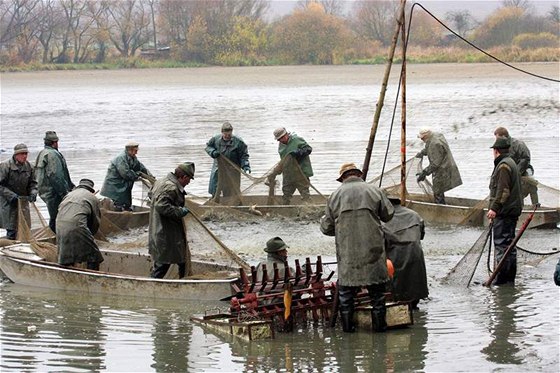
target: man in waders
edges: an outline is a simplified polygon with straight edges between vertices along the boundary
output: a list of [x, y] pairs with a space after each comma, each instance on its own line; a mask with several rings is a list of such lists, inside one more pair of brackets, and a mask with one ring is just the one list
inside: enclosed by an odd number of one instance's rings
[[325, 214], [321, 219], [320, 228], [323, 234], [335, 237], [337, 259], [339, 307], [344, 332], [351, 332], [355, 331], [354, 322], [354, 296], [362, 287], [366, 287], [371, 298], [372, 312], [372, 324], [375, 331], [382, 332], [386, 330], [386, 320], [385, 293], [387, 284], [389, 280], [383, 235], [381, 223], [390, 221], [394, 213], [393, 207], [383, 191], [371, 184], [366, 183], [361, 177], [363, 172], [352, 163], [342, 164], [337, 181], [343, 183], [330, 197], [327, 203]]
[[[515, 237], [515, 230], [517, 222], [522, 210], [521, 183], [517, 166], [514, 160], [509, 156], [510, 142], [508, 138], [498, 137], [492, 146], [494, 158], [494, 168], [490, 182], [490, 191], [489, 210], [487, 214], [487, 218], [493, 221], [493, 237], [496, 255], [495, 260], [496, 264], [500, 263], [508, 247]], [[496, 277], [494, 284], [499, 285], [507, 283], [514, 283], [516, 274], [516, 249], [514, 246], [509, 252], [502, 268]]]

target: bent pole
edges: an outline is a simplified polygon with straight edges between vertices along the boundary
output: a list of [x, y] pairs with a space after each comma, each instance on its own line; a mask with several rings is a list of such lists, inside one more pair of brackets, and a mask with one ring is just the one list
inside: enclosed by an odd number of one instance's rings
[[506, 259], [510, 252], [519, 240], [533, 218], [537, 207], [535, 207], [531, 214], [527, 218], [519, 230], [519, 231], [513, 240], [507, 248], [502, 258], [487, 281], [483, 285], [488, 288], [492, 283], [499, 272], [505, 263]]
[[399, 34], [404, 23], [405, 6], [406, 0], [401, 0], [400, 8], [398, 12], [397, 25], [393, 36], [389, 54], [379, 97], [374, 117], [369, 139], [368, 145], [366, 149], [366, 154], [362, 170], [363, 173], [362, 178], [366, 180], [370, 162], [372, 150], [376, 134], [383, 105], [389, 77], [394, 56]]

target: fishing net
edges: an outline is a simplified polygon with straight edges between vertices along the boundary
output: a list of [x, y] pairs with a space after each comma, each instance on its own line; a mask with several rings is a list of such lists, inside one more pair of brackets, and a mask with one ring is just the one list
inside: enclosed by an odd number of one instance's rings
[[401, 188], [401, 176], [404, 171], [405, 188], [406, 198], [410, 199], [412, 196], [415, 200], [419, 200], [429, 202], [433, 202], [433, 192], [431, 182], [426, 179], [421, 182], [417, 182], [417, 178], [416, 174], [422, 172], [422, 159], [413, 157], [406, 161], [405, 170], [401, 170], [401, 165], [396, 166], [373, 179], [368, 182], [387, 191], [392, 196], [399, 196]]

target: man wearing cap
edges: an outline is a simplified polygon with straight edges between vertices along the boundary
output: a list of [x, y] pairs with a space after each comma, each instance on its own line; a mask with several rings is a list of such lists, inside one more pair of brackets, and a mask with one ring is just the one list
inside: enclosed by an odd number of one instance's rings
[[81, 179], [78, 186], [66, 195], [59, 207], [56, 223], [57, 230], [56, 237], [59, 251], [58, 256], [58, 263], [67, 266], [72, 266], [79, 263], [86, 262], [88, 269], [95, 270], [99, 270], [99, 265], [104, 260], [94, 239], [94, 235], [98, 232], [101, 216], [97, 198], [95, 197], [94, 182], [88, 179]]
[[139, 178], [142, 173], [147, 175], [153, 177], [149, 170], [138, 160], [137, 155], [139, 144], [136, 142], [130, 142], [126, 144], [124, 151], [115, 157], [111, 162], [108, 168], [107, 173], [101, 191], [101, 195], [108, 197], [112, 200], [116, 211], [132, 211], [132, 189], [135, 181]]
[[246, 173], [251, 173], [249, 158], [248, 148], [244, 141], [239, 137], [233, 135], [233, 128], [230, 122], [226, 121], [221, 128], [221, 134], [215, 135], [207, 142], [205, 150], [208, 155], [214, 159], [211, 172], [208, 191], [216, 202], [220, 202], [220, 196], [223, 195], [226, 204], [240, 204], [240, 171], [235, 167], [238, 167]]
[[58, 212], [58, 208], [65, 195], [75, 187], [71, 180], [65, 159], [58, 149], [59, 139], [55, 131], [47, 131], [44, 138], [44, 148], [38, 155], [35, 164], [35, 171], [38, 184], [39, 195], [43, 200], [46, 203], [50, 218], [49, 222], [49, 226], [52, 231], [56, 233], [56, 217]]
[[[490, 181], [490, 189], [489, 210], [487, 214], [487, 218], [492, 221], [493, 237], [495, 249], [495, 264], [500, 263], [508, 247], [515, 237], [515, 230], [523, 205], [521, 193], [521, 185], [519, 173], [516, 163], [509, 155], [510, 143], [509, 139], [504, 137], [498, 137], [492, 146], [494, 158], [494, 169]], [[516, 248], [514, 247], [510, 251], [505, 260], [503, 267], [497, 275], [494, 284], [499, 285], [507, 283], [514, 283], [516, 274]]]
[[417, 308], [417, 305], [420, 299], [427, 298], [429, 294], [428, 287], [425, 261], [421, 241], [424, 237], [425, 231], [424, 221], [420, 215], [407, 207], [401, 206], [400, 199], [395, 197], [388, 197], [394, 208], [394, 214], [392, 219], [382, 225], [385, 236], [386, 253], [388, 258], [392, 261], [394, 269], [394, 273], [391, 284], [393, 300], [411, 302], [413, 308]]
[[14, 148], [14, 153], [12, 157], [4, 162], [0, 163], [0, 227], [6, 229], [8, 239], [15, 240], [17, 236], [18, 220], [18, 200], [22, 208], [23, 213], [28, 224], [31, 222], [28, 202], [35, 202], [38, 191], [33, 168], [27, 160], [28, 154], [28, 147], [24, 144], [17, 144]]
[[538, 194], [538, 181], [533, 178], [534, 170], [532, 165], [530, 164], [531, 160], [531, 156], [530, 151], [524, 142], [510, 136], [508, 130], [503, 127], [497, 127], [494, 132], [495, 138], [504, 137], [510, 140], [510, 144], [509, 156], [514, 160], [517, 165], [520, 176], [521, 184], [521, 190], [523, 199], [529, 195], [531, 199], [531, 203], [538, 207], [540, 206]]
[[393, 217], [394, 209], [384, 193], [378, 188], [362, 180], [362, 172], [352, 162], [341, 165], [338, 181], [343, 184], [329, 197], [324, 215], [321, 219], [320, 228], [323, 234], [335, 237], [338, 273], [338, 287], [339, 301], [342, 325], [345, 332], [354, 332], [354, 297], [361, 287], [366, 287], [371, 298], [372, 312], [372, 321], [374, 330], [381, 332], [386, 330], [386, 321], [385, 294], [386, 286], [389, 281], [382, 227], [380, 222], [388, 222]]
[[165, 177], [156, 181], [150, 193], [152, 202], [150, 207], [148, 248], [153, 261], [153, 269], [150, 277], [157, 278], [163, 278], [172, 264], [178, 264], [180, 278], [190, 275], [190, 252], [188, 246], [183, 218], [189, 211], [185, 205], [185, 193], [184, 188], [194, 178], [195, 168], [194, 163], [186, 162], [177, 166], [174, 172], [170, 173]]
[[446, 204], [444, 193], [458, 186], [463, 185], [460, 174], [451, 152], [448, 144], [443, 134], [431, 131], [428, 127], [420, 130], [418, 137], [425, 143], [425, 148], [416, 155], [417, 159], [427, 155], [429, 161], [429, 165], [417, 174], [417, 182], [421, 182], [425, 180], [427, 176], [432, 175], [432, 186], [435, 203], [440, 204]]
[[313, 172], [309, 156], [312, 152], [312, 148], [303, 138], [298, 136], [294, 133], [289, 133], [283, 126], [274, 130], [273, 134], [278, 143], [278, 150], [281, 160], [268, 176], [268, 183], [272, 185], [275, 183], [275, 176], [282, 174], [283, 205], [289, 205], [296, 188], [299, 192], [304, 203], [310, 200], [310, 196], [309, 188], [310, 184], [309, 178], [313, 176]]
[[267, 254], [267, 260], [259, 263], [256, 269], [257, 273], [256, 281], [262, 281], [263, 277], [263, 265], [266, 265], [268, 279], [272, 281], [274, 274], [274, 264], [278, 265], [277, 266], [280, 279], [283, 279], [285, 274], [285, 268], [288, 267], [291, 275], [295, 274], [295, 270], [288, 265], [287, 260], [288, 255], [287, 250], [289, 248], [280, 237], [274, 237], [267, 241], [266, 246], [264, 250]]

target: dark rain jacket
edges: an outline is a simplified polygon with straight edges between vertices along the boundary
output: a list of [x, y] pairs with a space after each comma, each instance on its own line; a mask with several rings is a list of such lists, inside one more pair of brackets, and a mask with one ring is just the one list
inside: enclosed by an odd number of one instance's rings
[[[250, 171], [249, 155], [247, 146], [241, 138], [236, 136], [232, 136], [230, 141], [223, 140], [221, 133], [213, 137], [207, 142], [205, 152], [214, 159], [210, 177], [208, 192], [213, 196], [216, 192], [218, 181], [218, 164], [216, 154], [218, 154], [227, 158], [244, 171]], [[240, 174], [235, 170], [230, 170], [228, 176], [232, 179], [231, 183], [235, 185], [240, 185]]]
[[338, 278], [340, 286], [364, 286], [387, 283], [389, 279], [387, 270], [385, 248], [381, 221], [386, 222], [392, 219], [394, 211], [393, 206], [381, 190], [357, 177], [348, 177], [342, 184], [330, 197], [327, 203], [325, 214], [321, 219], [320, 229], [324, 235], [335, 236], [336, 251], [338, 266]]
[[132, 191], [134, 183], [138, 178], [138, 173], [141, 172], [146, 174], [152, 176], [149, 170], [135, 157], [131, 157], [125, 149], [124, 151], [113, 159], [110, 163], [100, 194], [120, 203], [130, 206], [132, 205]]
[[38, 185], [38, 191], [40, 196], [47, 204], [51, 201], [60, 200], [70, 191], [75, 187], [71, 180], [65, 159], [61, 153], [56, 149], [50, 146], [46, 146], [38, 155], [35, 164], [35, 172]]
[[[13, 197], [27, 197], [31, 195], [37, 195], [38, 191], [33, 168], [27, 160], [24, 164], [19, 164], [13, 157], [1, 163], [0, 164], [0, 227], [7, 229], [17, 229], [18, 202]], [[22, 209], [25, 217], [28, 223], [31, 222], [28, 201], [21, 199]]]
[[95, 241], [93, 236], [98, 232], [101, 216], [97, 198], [88, 190], [82, 187], [78, 187], [67, 194], [60, 205], [56, 221], [56, 237], [59, 251], [58, 262], [65, 265], [84, 262], [99, 263], [104, 260]]
[[445, 137], [441, 133], [433, 132], [431, 136], [426, 140], [425, 147], [420, 153], [424, 156], [427, 156], [429, 160], [429, 166], [424, 169], [425, 175], [432, 175], [432, 186], [434, 194], [441, 194], [458, 186], [462, 185], [461, 177], [457, 166], [455, 162]]
[[515, 139], [510, 137], [511, 144], [509, 153], [511, 158], [514, 160], [517, 165], [520, 176], [525, 176], [527, 169], [530, 165], [531, 157], [529, 149], [523, 141]]
[[426, 298], [429, 294], [428, 289], [426, 267], [421, 242], [425, 233], [424, 221], [419, 214], [412, 210], [402, 206], [398, 205], [394, 207], [394, 214], [392, 220], [382, 225], [385, 235], [386, 249], [387, 257], [392, 261], [395, 272], [392, 281], [392, 291], [393, 299], [400, 301], [412, 301]]
[[156, 181], [151, 192], [151, 199], [152, 203], [150, 208], [149, 227], [149, 239], [148, 248], [154, 262], [162, 264], [173, 264], [186, 263], [188, 245], [186, 239], [186, 233], [183, 223], [182, 208], [185, 202], [185, 193], [183, 188], [173, 173], [169, 173], [166, 177]]
[[489, 209], [495, 211], [498, 218], [511, 217], [519, 217], [521, 213], [523, 204], [523, 199], [521, 195], [521, 185], [519, 173], [514, 160], [509, 156], [508, 152], [497, 157], [494, 161], [495, 167], [491, 176], [489, 188], [490, 190]]

